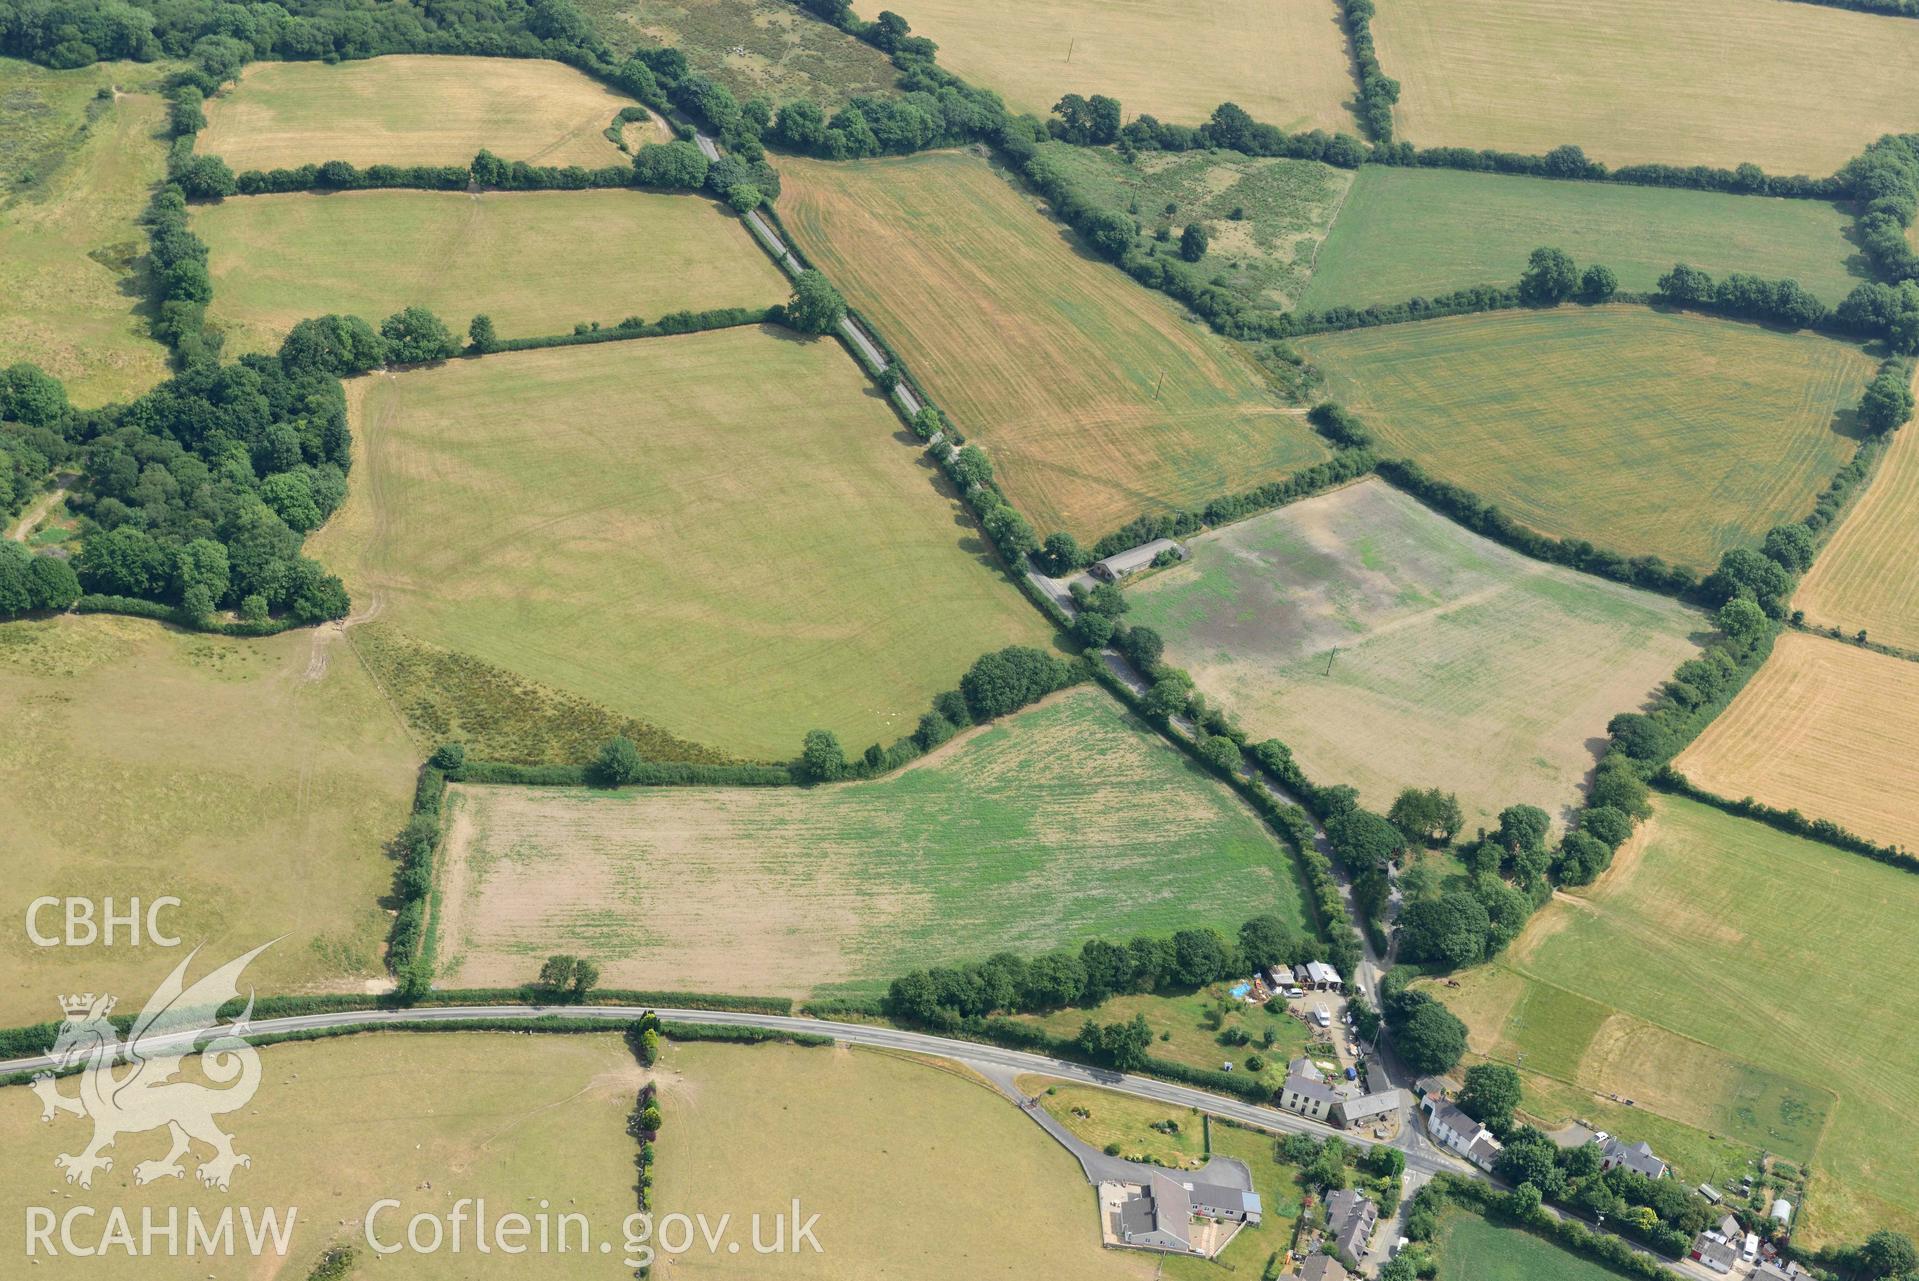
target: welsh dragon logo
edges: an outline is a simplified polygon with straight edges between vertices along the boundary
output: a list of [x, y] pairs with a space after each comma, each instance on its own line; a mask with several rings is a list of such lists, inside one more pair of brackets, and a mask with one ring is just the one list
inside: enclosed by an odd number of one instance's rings
[[[112, 1169], [113, 1159], [103, 1154], [119, 1136], [166, 1128], [172, 1145], [163, 1159], [143, 1161], [133, 1167], [136, 1185], [186, 1174], [180, 1162], [198, 1141], [214, 1151], [195, 1171], [202, 1184], [227, 1191], [235, 1168], [252, 1164], [248, 1156], [235, 1152], [232, 1139], [214, 1119], [245, 1107], [257, 1091], [261, 1075], [257, 1050], [245, 1040], [254, 999], [249, 989], [246, 1008], [233, 1023], [219, 1024], [218, 1009], [237, 997], [240, 974], [271, 943], [267, 943], [186, 986], [185, 974], [198, 949], [181, 962], [147, 1002], [123, 1043], [109, 1018], [116, 998], [89, 994], [61, 998], [64, 1019], [50, 1054], [60, 1071], [82, 1064], [77, 1098], [59, 1094], [51, 1071], [34, 1077], [31, 1088], [43, 1104], [42, 1122], [51, 1122], [62, 1112], [93, 1119], [94, 1137], [81, 1153], [56, 1156], [55, 1164], [66, 1171], [66, 1181], [88, 1189], [96, 1171]], [[224, 1088], [174, 1079], [184, 1058], [198, 1050], [204, 1075]]]

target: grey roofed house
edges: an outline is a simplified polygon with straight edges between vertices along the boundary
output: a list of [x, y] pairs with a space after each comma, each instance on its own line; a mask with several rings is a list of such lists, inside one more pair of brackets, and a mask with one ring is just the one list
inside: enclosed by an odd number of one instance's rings
[[1642, 1141], [1629, 1146], [1616, 1137], [1609, 1137], [1602, 1149], [1602, 1169], [1622, 1166], [1650, 1178], [1656, 1179], [1665, 1177], [1668, 1172], [1667, 1164], [1655, 1156], [1649, 1145]]
[[1183, 548], [1171, 539], [1159, 538], [1096, 561], [1089, 569], [1092, 576], [1102, 581], [1112, 582], [1150, 566], [1160, 553], [1171, 550], [1183, 560], [1186, 554]]
[[1200, 1216], [1259, 1225], [1262, 1217], [1262, 1201], [1256, 1192], [1235, 1187], [1201, 1183], [1185, 1183], [1184, 1187], [1187, 1192], [1192, 1212]]
[[1297, 1076], [1313, 1081], [1324, 1081], [1324, 1073], [1312, 1059], [1303, 1056], [1288, 1062], [1288, 1076]]
[[1489, 1133], [1482, 1132], [1469, 1146], [1464, 1155], [1475, 1164], [1488, 1171], [1492, 1169], [1494, 1163], [1503, 1149], [1502, 1145]]
[[1324, 1254], [1316, 1254], [1309, 1257], [1301, 1267], [1300, 1276], [1304, 1281], [1350, 1281], [1350, 1275], [1346, 1268], [1334, 1257]]
[[1333, 1246], [1333, 1253], [1350, 1267], [1357, 1267], [1369, 1252], [1369, 1243], [1378, 1219], [1377, 1206], [1362, 1194], [1351, 1189], [1341, 1189], [1330, 1194], [1326, 1201], [1327, 1223]]
[[1185, 1186], [1161, 1174], [1154, 1173], [1138, 1195], [1120, 1203], [1120, 1237], [1129, 1245], [1187, 1252], [1192, 1252], [1191, 1231], [1192, 1205]]
[[1727, 1213], [1717, 1225], [1717, 1229], [1722, 1238], [1730, 1242], [1736, 1242], [1742, 1239], [1744, 1230], [1735, 1216]]
[[1397, 1113], [1401, 1103], [1401, 1093], [1396, 1088], [1376, 1093], [1368, 1094], [1342, 1100], [1335, 1108], [1335, 1118], [1344, 1126], [1362, 1125], [1379, 1117]]
[[1340, 1100], [1340, 1096], [1322, 1080], [1289, 1073], [1282, 1087], [1280, 1101], [1282, 1106], [1299, 1114], [1315, 1118], [1329, 1117], [1332, 1109]]
[[1714, 1235], [1706, 1234], [1695, 1240], [1692, 1252], [1693, 1257], [1711, 1270], [1722, 1273], [1729, 1273], [1739, 1257], [1737, 1248]]

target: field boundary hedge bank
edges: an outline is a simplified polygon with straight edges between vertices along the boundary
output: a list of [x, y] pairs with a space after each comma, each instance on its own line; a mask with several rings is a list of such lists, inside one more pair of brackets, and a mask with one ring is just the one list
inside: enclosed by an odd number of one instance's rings
[[1762, 823], [1784, 833], [1810, 840], [1908, 872], [1919, 874], [1919, 855], [1896, 844], [1882, 844], [1856, 834], [1838, 823], [1821, 818], [1808, 818], [1795, 808], [1782, 809], [1759, 802], [1750, 797], [1735, 800], [1700, 787], [1668, 763], [1655, 773], [1649, 782], [1657, 789], [1714, 807], [1730, 815]]

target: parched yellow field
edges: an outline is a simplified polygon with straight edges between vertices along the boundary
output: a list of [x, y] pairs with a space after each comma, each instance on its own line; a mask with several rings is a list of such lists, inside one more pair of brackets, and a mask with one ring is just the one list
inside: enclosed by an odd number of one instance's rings
[[417, 757], [392, 713], [345, 645], [332, 645], [316, 673], [314, 631], [245, 641], [181, 633], [149, 621], [94, 615], [0, 624], [0, 880], [0, 916], [13, 924], [0, 935], [0, 1027], [57, 1018], [56, 993], [93, 988], [136, 1000], [152, 990], [164, 948], [117, 946], [74, 951], [32, 945], [24, 929], [28, 904], [41, 896], [131, 899], [173, 895], [183, 902], [162, 921], [188, 947], [201, 944], [228, 957], [281, 937], [248, 973], [263, 991], [360, 990], [383, 979], [382, 952], [390, 920], [380, 901], [391, 892], [394, 867], [383, 848], [406, 821]]
[[1869, 487], [1832, 536], [1800, 583], [1792, 602], [1814, 625], [1839, 627], [1849, 635], [1864, 627], [1870, 639], [1909, 650], [1919, 650], [1919, 543], [1919, 430], [1910, 425], [1896, 433]]
[[1192, 504], [1284, 476], [1327, 455], [1299, 412], [1286, 409], [1261, 372], [1233, 345], [1186, 321], [1168, 301], [1075, 249], [1067, 232], [1034, 210], [1020, 192], [976, 155], [945, 152], [843, 164], [782, 158], [782, 213], [800, 246], [869, 318], [962, 431], [983, 445], [1010, 500], [1045, 534], [1063, 528], [1090, 542], [1144, 512]]
[[1919, 128], [1919, 98], [1912, 93], [1911, 69], [1919, 63], [1919, 24], [1788, 0], [1460, 0], [1395, 0], [1380, 5], [1370, 25], [1384, 70], [1403, 85], [1395, 116], [1399, 136], [1424, 146], [1451, 145], [1540, 153], [1569, 142], [1611, 165], [1656, 162], [1730, 167], [1750, 161], [1773, 173], [1827, 176], [1881, 134]]
[[1004, 574], [929, 459], [901, 445], [899, 423], [836, 344], [758, 325], [699, 334], [500, 354], [351, 383], [356, 460], [347, 502], [315, 538], [310, 553], [342, 574], [359, 600], [381, 603], [381, 624], [736, 756], [790, 760], [808, 729], [831, 728], [852, 752], [911, 733], [934, 694], [951, 687], [981, 653], [1015, 643], [1044, 643], [1049, 630]]
[[[1347, 40], [1334, 0], [1201, 0], [1184, 4], [1166, 0], [1071, 0], [1043, 5], [969, 4], [961, 0], [912, 0], [898, 7], [915, 32], [938, 42], [940, 65], [982, 87], [998, 91], [1013, 108], [1045, 116], [1064, 93], [1103, 94], [1119, 99], [1128, 118], [1144, 112], [1175, 123], [1201, 124], [1221, 102], [1234, 101], [1257, 120], [1291, 130], [1359, 131], [1350, 106], [1356, 95]], [[889, 6], [878, 0], [859, 0], [854, 9], [869, 21]]]
[[652, 320], [676, 310], [771, 305], [788, 294], [785, 279], [730, 212], [703, 197], [621, 190], [485, 194], [397, 191], [264, 195], [195, 208], [193, 228], [209, 246], [215, 298], [208, 314], [226, 330], [228, 354], [273, 349], [298, 319], [325, 313], [356, 314], [374, 323], [407, 305], [425, 305], [461, 333], [473, 312], [488, 313], [503, 339], [562, 333], [584, 320], [610, 325], [631, 314]]
[[1750, 797], [1780, 809], [1795, 808], [1811, 818], [1826, 818], [1872, 840], [1919, 848], [1919, 664], [1817, 636], [1789, 632], [1781, 636], [1769, 660], [1729, 706], [1673, 764], [1697, 786], [1733, 800]]
[[1584, 539], [1626, 555], [1654, 555], [1707, 573], [1728, 548], [1757, 547], [1771, 525], [1803, 518], [1834, 472], [1852, 456], [1857, 435], [1854, 408], [1875, 363], [1855, 345], [1808, 334], [1782, 334], [1753, 325], [1622, 305], [1481, 314], [1320, 335], [1299, 341], [1299, 348], [1323, 370], [1329, 395], [1366, 418], [1388, 456], [1409, 457], [1437, 478], [1463, 486], [1525, 525], [1551, 536]]
[[197, 136], [197, 151], [222, 157], [235, 171], [297, 166], [337, 159], [359, 165], [465, 164], [483, 147], [504, 159], [549, 165], [598, 167], [628, 163], [628, 156], [603, 135], [618, 111], [635, 103], [561, 63], [530, 59], [424, 55], [392, 55], [329, 65], [321, 62], [251, 63], [237, 85], [206, 105], [208, 127]]
[[[148, 1257], [130, 1257], [118, 1247], [88, 1258], [39, 1256], [8, 1268], [16, 1276], [104, 1281], [201, 1281], [208, 1276], [256, 1281], [305, 1281], [326, 1249], [340, 1243], [357, 1248], [350, 1281], [402, 1276], [423, 1281], [490, 1281], [505, 1277], [557, 1281], [628, 1281], [633, 1269], [621, 1265], [622, 1222], [638, 1208], [633, 1188], [636, 1143], [625, 1126], [645, 1076], [620, 1036], [440, 1032], [373, 1034], [260, 1049], [261, 1083], [250, 1103], [219, 1120], [251, 1165], [234, 1171], [229, 1192], [201, 1187], [194, 1170], [212, 1153], [203, 1146], [183, 1161], [184, 1177], [135, 1185], [135, 1165], [167, 1155], [165, 1130], [122, 1134], [108, 1153], [115, 1161], [86, 1191], [67, 1185], [52, 1158], [82, 1150], [92, 1126], [70, 1115], [42, 1125], [39, 1104], [24, 1088], [0, 1091], [0, 1143], [11, 1156], [0, 1176], [0, 1249], [11, 1259], [25, 1258], [24, 1206], [46, 1207], [61, 1217], [80, 1207], [96, 1212], [74, 1218], [76, 1244], [98, 1245], [113, 1210], [125, 1212], [138, 1242], [144, 1209], [163, 1226], [171, 1209], [180, 1213], [179, 1256], [169, 1257], [164, 1236]], [[489, 1222], [513, 1213], [537, 1216], [544, 1200], [556, 1238], [560, 1213], [584, 1215], [592, 1231], [589, 1252], [578, 1249], [579, 1227], [569, 1227], [568, 1252], [478, 1253], [470, 1203], [457, 1254], [447, 1217], [467, 1198], [485, 1198]], [[186, 1255], [188, 1210], [209, 1221], [242, 1208], [293, 1216], [286, 1246], [210, 1257]], [[438, 1253], [405, 1248], [408, 1221], [418, 1214], [434, 1215], [447, 1235]], [[380, 1243], [404, 1247], [398, 1254], [376, 1257], [364, 1238], [369, 1212]], [[204, 1082], [198, 1059], [186, 1062], [182, 1080]]]
[[819, 1251], [761, 1255], [748, 1248], [715, 1256], [698, 1242], [690, 1253], [663, 1257], [652, 1274], [663, 1281], [711, 1277], [849, 1281], [943, 1281], [955, 1277], [1059, 1281], [1142, 1281], [1156, 1274], [1151, 1255], [1101, 1249], [1096, 1196], [1070, 1155], [996, 1090], [963, 1069], [864, 1049], [674, 1044], [662, 1058], [662, 1111], [655, 1199], [658, 1214], [704, 1214], [710, 1224], [730, 1211], [738, 1234], [759, 1214], [770, 1242], [771, 1220], [799, 1200], [801, 1221], [815, 1214]]
[[[44, 186], [0, 208], [0, 366], [19, 360], [34, 362], [65, 383], [71, 400], [84, 408], [132, 398], [167, 376], [166, 351], [152, 338], [140, 305], [147, 291], [140, 264], [146, 251], [145, 233], [138, 223], [152, 184], [164, 173], [166, 105], [155, 92], [121, 93], [93, 124], [76, 150], [45, 156], [41, 162], [58, 168], [37, 170]], [[131, 77], [153, 78], [154, 70], [120, 63], [61, 73], [0, 59], [0, 98], [34, 104], [34, 115], [54, 118], [58, 128], [78, 130], [94, 89]]]

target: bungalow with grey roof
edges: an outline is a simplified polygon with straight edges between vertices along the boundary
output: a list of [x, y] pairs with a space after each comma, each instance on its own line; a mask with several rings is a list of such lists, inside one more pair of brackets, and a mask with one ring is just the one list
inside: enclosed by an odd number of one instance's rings
[[1607, 1170], [1618, 1167], [1624, 1167], [1651, 1179], [1665, 1178], [1670, 1169], [1664, 1161], [1656, 1157], [1649, 1145], [1642, 1141], [1629, 1146], [1616, 1136], [1608, 1136], [1601, 1148], [1601, 1170]]

